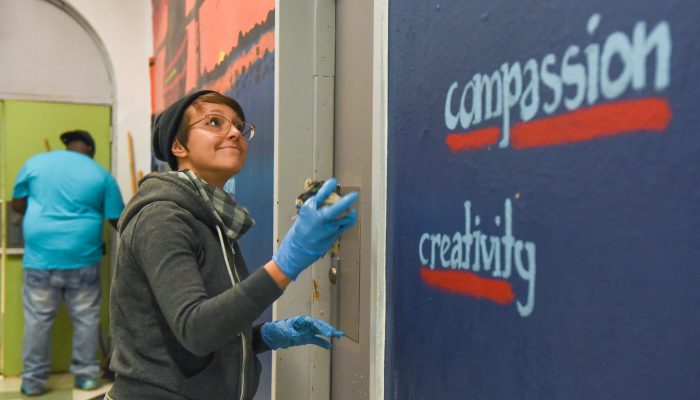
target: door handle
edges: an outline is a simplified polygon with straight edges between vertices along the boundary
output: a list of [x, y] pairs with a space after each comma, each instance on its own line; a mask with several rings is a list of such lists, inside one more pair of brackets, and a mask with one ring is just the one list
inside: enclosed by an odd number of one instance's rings
[[336, 253], [332, 253], [330, 261], [331, 261], [331, 265], [329, 271], [329, 281], [333, 284], [335, 285], [337, 281], [340, 265], [340, 258]]

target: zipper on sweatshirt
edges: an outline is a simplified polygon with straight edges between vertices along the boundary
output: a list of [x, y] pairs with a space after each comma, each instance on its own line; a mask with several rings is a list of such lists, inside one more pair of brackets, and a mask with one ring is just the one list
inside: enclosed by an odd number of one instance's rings
[[[236, 253], [234, 247], [228, 242], [233, 256], [232, 260], [233, 264], [233, 269], [229, 263], [223, 236], [222, 232], [217, 224], [216, 228], [228, 273], [232, 283], [232, 288], [236, 284], [240, 282], [240, 280], [235, 263], [235, 257]], [[246, 391], [246, 370], [248, 354], [247, 353], [247, 340], [244, 331], [238, 334], [241, 338], [242, 350], [243, 354], [241, 368], [241, 387], [240, 400], [244, 400]]]
[[[248, 360], [247, 347], [247, 339], [244, 332], [241, 332], [240, 334], [242, 341], [243, 358], [241, 372], [241, 379], [242, 383], [241, 388], [241, 395], [240, 399], [242, 400], [246, 397], [244, 397], [246, 385], [246, 368]], [[240, 278], [238, 274], [235, 262], [235, 257], [236, 253], [234, 248], [229, 242], [229, 246], [231, 249], [233, 257], [232, 259], [233, 265], [233, 270], [235, 277], [236, 283], [240, 282]]]

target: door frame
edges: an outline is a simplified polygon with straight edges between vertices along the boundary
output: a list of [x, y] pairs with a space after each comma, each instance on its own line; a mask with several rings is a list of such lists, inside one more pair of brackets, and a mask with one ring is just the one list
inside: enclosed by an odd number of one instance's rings
[[[333, 144], [335, 52], [335, 0], [313, 0], [295, 4], [276, 0], [275, 43], [276, 52], [275, 73], [275, 151], [273, 248], [276, 248], [290, 227], [294, 209], [293, 204], [306, 178], [325, 179], [333, 174]], [[374, 33], [372, 47], [373, 51], [372, 136], [372, 219], [363, 223], [371, 225], [371, 284], [370, 337], [377, 338], [370, 343], [370, 399], [384, 399], [386, 303], [386, 232], [387, 90], [388, 0], [374, 0]], [[272, 398], [303, 398], [324, 400], [330, 398], [330, 353], [313, 345], [274, 352], [272, 373]], [[278, 319], [304, 314], [332, 322], [329, 277], [330, 257], [324, 257], [313, 265], [310, 272], [302, 274], [273, 306], [273, 318]]]

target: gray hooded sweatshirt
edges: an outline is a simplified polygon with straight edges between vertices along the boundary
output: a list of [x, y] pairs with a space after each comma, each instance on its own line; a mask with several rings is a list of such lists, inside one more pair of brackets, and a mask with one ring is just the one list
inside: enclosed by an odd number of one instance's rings
[[171, 174], [151, 174], [144, 178], [138, 192], [126, 207], [119, 222], [120, 240], [112, 281], [110, 300], [111, 331], [114, 349], [110, 366], [117, 376], [109, 395], [116, 400], [151, 399], [252, 399], [256, 392], [261, 368], [256, 353], [269, 350], [260, 337], [260, 326], [253, 327], [254, 320], [281, 295], [282, 291], [262, 267], [249, 275], [237, 243], [230, 243], [217, 227], [216, 221], [204, 202], [189, 183]]

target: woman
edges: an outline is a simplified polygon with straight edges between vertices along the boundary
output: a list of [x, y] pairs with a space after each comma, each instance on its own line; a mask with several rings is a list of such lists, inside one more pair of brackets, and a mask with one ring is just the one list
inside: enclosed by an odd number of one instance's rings
[[347, 195], [332, 205], [320, 207], [337, 184], [332, 178], [302, 206], [292, 227], [271, 260], [249, 275], [237, 241], [254, 223], [246, 210], [233, 202], [222, 189], [225, 182], [244, 167], [249, 139], [254, 135], [254, 126], [245, 121], [244, 112], [235, 100], [212, 91], [198, 91], [180, 99], [159, 115], [153, 127], [153, 149], [156, 157], [169, 163], [173, 171], [148, 175], [124, 211], [119, 223], [120, 239], [110, 298], [111, 327], [114, 349], [110, 367], [117, 375], [107, 398], [116, 400], [149, 399], [252, 399], [256, 391], [261, 368], [256, 354], [267, 350], [312, 343], [329, 349], [330, 343], [317, 335], [339, 338], [344, 334], [322, 321], [305, 316], [253, 326], [253, 321], [282, 294], [285, 287], [331, 247], [340, 234], [355, 222], [355, 211], [346, 212], [357, 198], [357, 192]]

